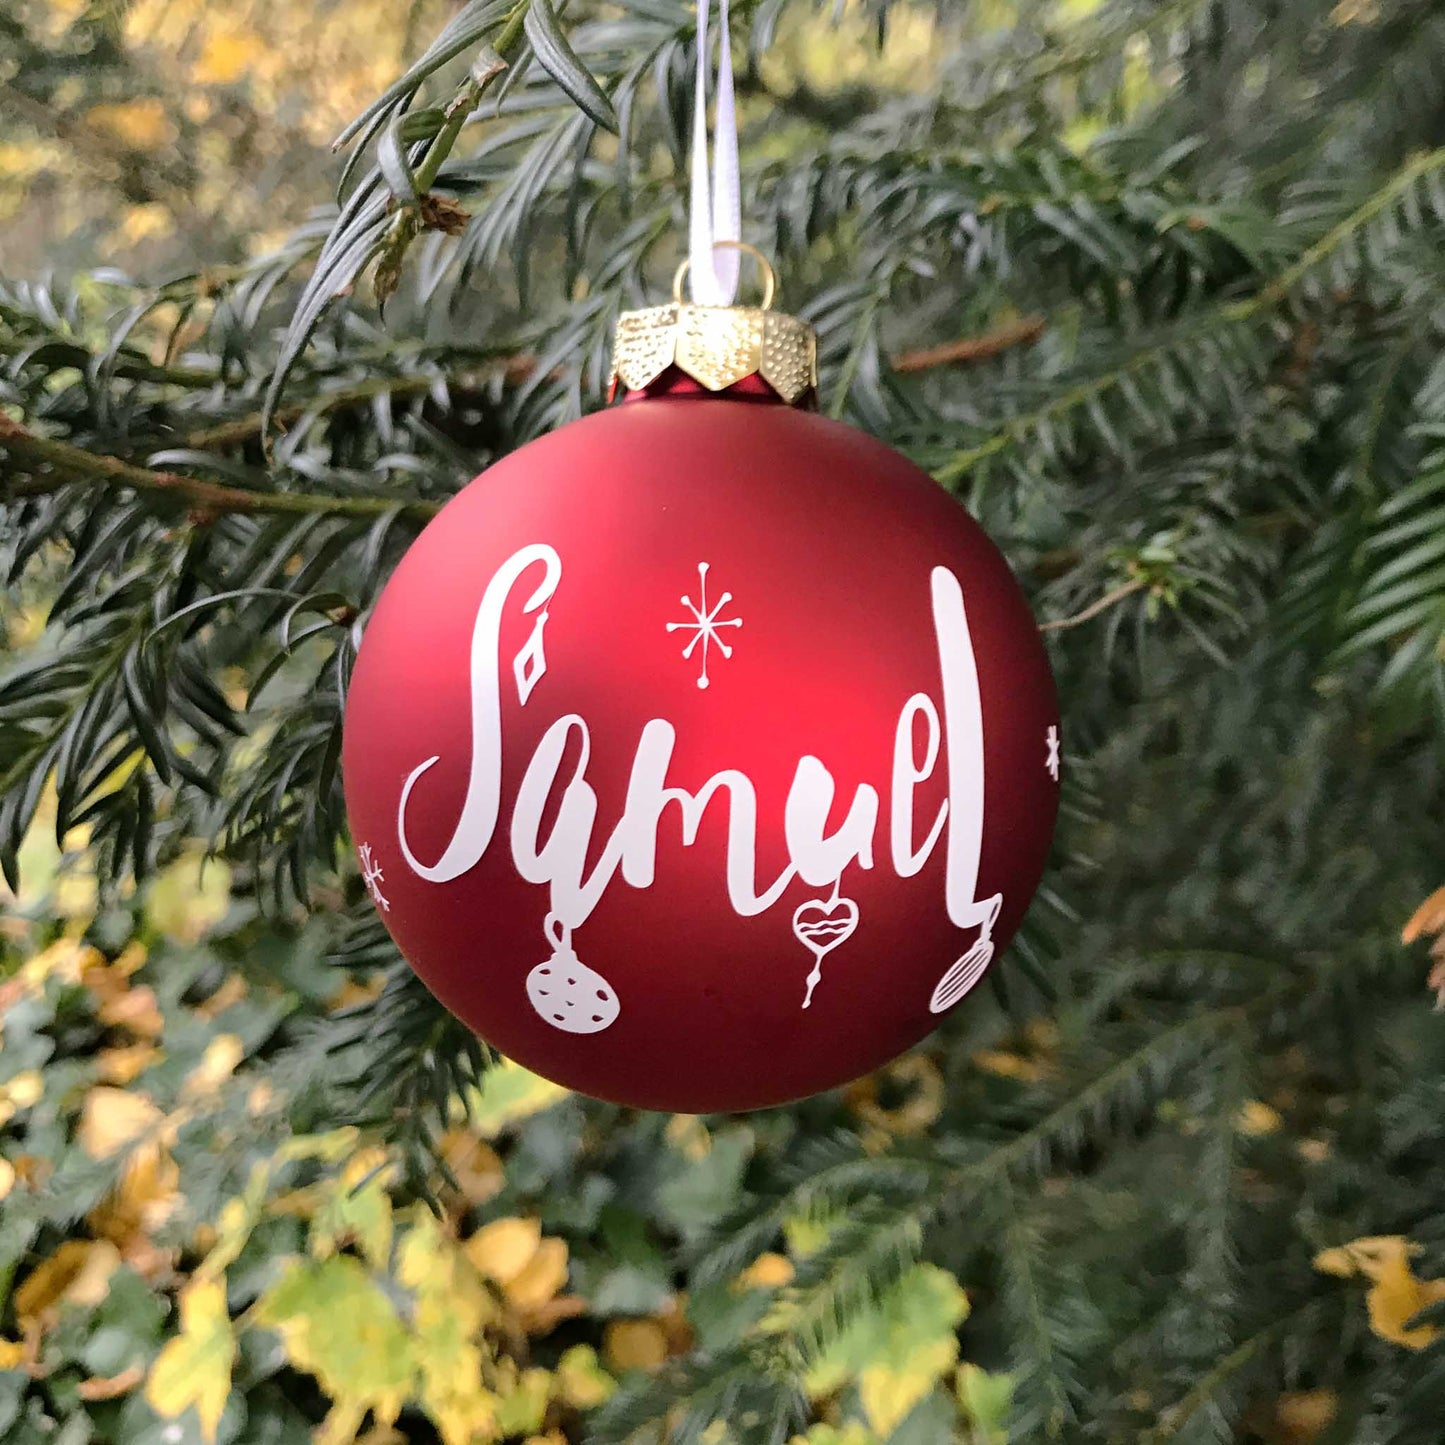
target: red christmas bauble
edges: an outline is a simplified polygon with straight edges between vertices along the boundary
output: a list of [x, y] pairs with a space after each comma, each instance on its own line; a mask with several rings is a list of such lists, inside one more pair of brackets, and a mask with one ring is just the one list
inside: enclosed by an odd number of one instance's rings
[[608, 1100], [669, 1111], [706, 1112], [768, 1106], [835, 1086], [873, 1069], [921, 1039], [977, 981], [1020, 922], [1041, 875], [1056, 818], [1059, 734], [1054, 685], [1033, 617], [1002, 556], [964, 510], [904, 457], [851, 427], [799, 409], [739, 397], [675, 396], [627, 401], [523, 447], [467, 486], [420, 535], [383, 591], [363, 638], [345, 715], [343, 771], [351, 827], [370, 892], [401, 951], [444, 1005], [505, 1054], [559, 1083]]

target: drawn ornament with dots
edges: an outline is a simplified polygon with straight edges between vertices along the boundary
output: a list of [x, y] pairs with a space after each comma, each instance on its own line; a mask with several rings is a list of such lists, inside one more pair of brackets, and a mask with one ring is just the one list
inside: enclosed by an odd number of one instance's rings
[[1060, 728], [1050, 669], [1030, 610], [1002, 555], [959, 504], [895, 450], [815, 411], [816, 341], [806, 325], [772, 310], [677, 303], [623, 316], [616, 339], [612, 406], [519, 449], [472, 482], [423, 531], [386, 586], [365, 629], [345, 715], [343, 769], [350, 824], [368, 891], [400, 950], [441, 1003], [505, 1055], [572, 1089], [625, 1104], [682, 1113], [777, 1105], [855, 1079], [916, 1043], [971, 992], [1019, 924], [1043, 871], [1056, 817]]

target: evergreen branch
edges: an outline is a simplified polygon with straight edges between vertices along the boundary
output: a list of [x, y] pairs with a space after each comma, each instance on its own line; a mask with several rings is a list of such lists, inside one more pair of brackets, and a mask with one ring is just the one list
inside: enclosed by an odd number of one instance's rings
[[1280, 303], [1308, 273], [1362, 229], [1378, 218], [1426, 177], [1445, 167], [1445, 146], [1420, 155], [1406, 164], [1384, 185], [1301, 254], [1298, 260], [1252, 297], [1231, 304], [1225, 311], [1232, 320], [1247, 320]]
[[941, 484], [952, 487], [978, 464], [1012, 446], [1037, 429], [1091, 403], [1153, 367], [1170, 352], [1205, 340], [1219, 332], [1252, 322], [1284, 301], [1305, 276], [1425, 179], [1445, 166], [1445, 146], [1410, 161], [1365, 201], [1302, 253], [1297, 260], [1250, 296], [1218, 305], [1212, 310], [1189, 317], [1178, 328], [1130, 355], [1123, 363], [1099, 375], [1080, 380], [1039, 408], [1008, 420], [988, 438], [956, 454], [933, 474]]
[[[21, 425], [0, 414], [0, 449], [32, 467], [49, 468], [97, 487], [117, 486], [174, 500], [208, 513], [285, 514], [329, 514], [357, 517], [376, 517], [394, 512], [415, 518], [428, 518], [440, 510], [440, 504], [415, 498], [369, 497], [342, 497], [300, 492], [254, 492], [169, 472], [149, 469], [62, 441], [37, 436]], [[9, 486], [15, 496], [32, 495], [54, 489], [41, 478], [38, 485]]]
[[[305, 415], [327, 413], [380, 397], [403, 398], [425, 394], [440, 382], [451, 386], [481, 384], [486, 378], [484, 373], [453, 380], [439, 375], [383, 376], [373, 378], [320, 395], [307, 402], [293, 404], [275, 411], [272, 420], [282, 430]], [[264, 419], [258, 411], [189, 434], [180, 445], [193, 450], [220, 450], [259, 437]], [[528, 379], [536, 370], [536, 358], [529, 353], [520, 352], [500, 357], [491, 373], [509, 385], [518, 384]]]
[[[385, 396], [401, 398], [427, 393], [439, 380], [431, 375], [402, 377], [379, 377], [339, 390], [307, 403], [297, 403], [278, 410], [272, 419], [282, 430], [309, 412], [323, 413], [344, 408], [358, 402]], [[259, 411], [199, 430], [186, 436], [182, 445], [192, 450], [220, 450], [243, 443], [260, 435], [263, 418]]]
[[1064, 1379], [1056, 1330], [1047, 1315], [1034, 1260], [1037, 1242], [1025, 1220], [1023, 1209], [1006, 1180], [1002, 1185], [1003, 1235], [1003, 1256], [1007, 1265], [1007, 1296], [1031, 1344], [1032, 1358], [1026, 1362], [1019, 1360], [1018, 1372], [1022, 1383], [1042, 1396], [1036, 1419], [1048, 1440], [1060, 1440], [1065, 1427], [1075, 1419], [1073, 1400], [1074, 1386]]
[[998, 89], [973, 106], [963, 108], [963, 118], [976, 125], [1013, 105], [1036, 99], [1039, 90], [1050, 82], [1070, 77], [1098, 66], [1103, 58], [1113, 59], [1129, 39], [1186, 24], [1196, 13], [1207, 8], [1207, 0], [1170, 0], [1151, 7], [1144, 16], [1131, 16], [1121, 25], [1106, 6], [1103, 11], [1103, 22], [1068, 27], [1085, 33], [1053, 35], [1043, 54], [1027, 65], [1018, 80]]
[[803, 1362], [818, 1358], [853, 1318], [877, 1301], [918, 1259], [926, 1230], [947, 1207], [941, 1197], [907, 1211], [883, 1211], [871, 1219], [861, 1211], [840, 1226], [819, 1253], [802, 1262], [797, 1284], [778, 1323], [785, 1330], [779, 1346], [789, 1359], [801, 1354]]
[[1239, 1372], [1247, 1367], [1265, 1350], [1288, 1333], [1291, 1329], [1320, 1308], [1321, 1299], [1313, 1298], [1258, 1331], [1215, 1363], [1174, 1406], [1167, 1410], [1155, 1426], [1141, 1438], [1139, 1445], [1162, 1445], [1176, 1436], [1199, 1411], [1211, 1403]]
[[1191, 1016], [1151, 1037], [1140, 1047], [1113, 1064], [1086, 1086], [1075, 1091], [1046, 1117], [979, 1160], [970, 1161], [947, 1177], [950, 1187], [983, 1186], [995, 1179], [1006, 1178], [1025, 1164], [1035, 1173], [1047, 1166], [1050, 1150], [1060, 1142], [1080, 1136], [1083, 1123], [1108, 1108], [1124, 1089], [1152, 1070], [1167, 1078], [1179, 1066], [1189, 1050], [1199, 1048], [1212, 1033], [1243, 1021], [1245, 1011], [1236, 1007], [1226, 1007]]

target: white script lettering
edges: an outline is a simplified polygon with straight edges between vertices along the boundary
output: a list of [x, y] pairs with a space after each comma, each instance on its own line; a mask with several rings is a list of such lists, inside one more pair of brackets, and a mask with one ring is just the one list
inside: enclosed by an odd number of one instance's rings
[[[583, 925], [619, 872], [632, 888], [647, 889], [655, 880], [660, 827], [671, 804], [679, 807], [681, 846], [693, 846], [710, 803], [727, 794], [726, 892], [732, 909], [742, 917], [756, 916], [775, 905], [795, 878], [815, 888], [836, 886], [850, 865], [871, 870], [881, 801], [877, 789], [859, 784], [841, 826], [826, 834], [837, 782], [819, 757], [804, 754], [797, 765], [784, 807], [783, 830], [789, 864], [765, 887], [757, 879], [758, 807], [755, 787], [746, 774], [733, 768], [716, 772], [694, 792], [668, 783], [677, 731], [661, 717], [646, 722], [637, 743], [623, 809], [591, 871], [586, 871], [600, 809], [596, 793], [585, 777], [592, 751], [589, 724], [575, 712], [555, 719], [537, 744], [518, 789], [509, 826], [512, 860], [523, 880], [550, 888], [550, 914], [569, 931]], [[936, 566], [931, 573], [931, 601], [942, 685], [942, 711], [925, 692], [907, 698], [897, 721], [891, 769], [890, 860], [897, 876], [907, 878], [921, 871], [947, 828], [945, 901], [949, 918], [960, 928], [993, 926], [1003, 899], [975, 899], [982, 842], [984, 798], [983, 730], [979, 683], [961, 586], [951, 571]], [[408, 803], [419, 780], [439, 759], [433, 756], [411, 771], [402, 787], [397, 818], [399, 844], [408, 864], [420, 877], [436, 884], [453, 880], [477, 864], [492, 844], [500, 809], [503, 747], [500, 634], [510, 595], [528, 569], [541, 563], [546, 576], [521, 605], [524, 614], [546, 606], [559, 587], [563, 564], [553, 548], [538, 543], [520, 550], [496, 572], [479, 606], [470, 648], [471, 758], [466, 796], [450, 841], [435, 864], [422, 864], [408, 844], [405, 825]], [[921, 846], [915, 847], [914, 789], [934, 775], [941, 751], [946, 751], [948, 791]], [[555, 820], [543, 841], [542, 822], [573, 736], [581, 748], [562, 789]], [[540, 671], [524, 676], [520, 653], [516, 664], [520, 701], [525, 707]], [[540, 658], [541, 612], [528, 645], [528, 664]], [[919, 760], [914, 733], [919, 718], [924, 723], [923, 756]]]

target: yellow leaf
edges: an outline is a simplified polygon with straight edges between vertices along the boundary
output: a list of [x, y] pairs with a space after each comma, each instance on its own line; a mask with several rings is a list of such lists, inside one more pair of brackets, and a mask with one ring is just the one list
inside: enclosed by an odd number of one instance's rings
[[454, 1177], [462, 1199], [470, 1206], [485, 1203], [499, 1193], [504, 1184], [503, 1167], [500, 1158], [489, 1145], [465, 1128], [451, 1128], [440, 1139], [441, 1157]]
[[1445, 887], [1441, 887], [1434, 892], [1420, 905], [1402, 930], [1401, 940], [1404, 945], [1410, 945], [1423, 936], [1430, 936], [1445, 931]]
[[26, 1343], [0, 1339], [0, 1371], [10, 1371], [23, 1368], [29, 1361], [30, 1353]]
[[193, 1281], [180, 1294], [181, 1333], [166, 1344], [152, 1366], [144, 1397], [159, 1414], [173, 1420], [195, 1405], [206, 1441], [213, 1443], [231, 1387], [232, 1371], [236, 1355], [236, 1342], [226, 1302], [224, 1281]]
[[122, 1027], [143, 1038], [156, 1039], [163, 1033], [164, 1019], [160, 1012], [154, 991], [149, 986], [140, 986], [120, 993], [106, 1000], [96, 1012], [100, 1021], [110, 1027]]
[[31, 1272], [15, 1293], [15, 1312], [24, 1324], [42, 1326], [60, 1304], [72, 1304], [85, 1308], [92, 1308], [102, 1302], [109, 1293], [110, 1281], [120, 1262], [119, 1250], [110, 1241], [68, 1240]]
[[664, 1131], [665, 1140], [673, 1147], [694, 1163], [706, 1157], [711, 1152], [712, 1141], [710, 1132], [697, 1116], [677, 1114], [671, 1117]]
[[3, 1108], [4, 1118], [8, 1120], [18, 1111], [30, 1108], [44, 1096], [44, 1080], [39, 1071], [31, 1069], [17, 1074], [0, 1086], [0, 1104]]
[[605, 1402], [617, 1389], [616, 1381], [601, 1367], [595, 1350], [590, 1345], [580, 1344], [571, 1347], [562, 1354], [555, 1369], [552, 1386], [555, 1397], [574, 1409], [589, 1410]]
[[387, 1187], [395, 1172], [384, 1149], [368, 1146], [348, 1161], [340, 1176], [319, 1192], [321, 1201], [313, 1219], [308, 1241], [312, 1253], [322, 1259], [353, 1242], [377, 1269], [385, 1269], [389, 1263], [392, 1239], [392, 1209]]
[[825, 1245], [842, 1219], [837, 1214], [801, 1214], [785, 1219], [783, 1228], [788, 1249], [794, 1257], [805, 1258]]
[[523, 1269], [503, 1284], [504, 1293], [510, 1302], [525, 1313], [539, 1309], [561, 1291], [566, 1282], [568, 1274], [568, 1246], [561, 1238], [550, 1237], [541, 1240], [531, 1259]]
[[414, 1324], [420, 1380], [419, 1399], [448, 1445], [470, 1445], [473, 1440], [492, 1438], [496, 1419], [497, 1396], [482, 1386], [483, 1352], [480, 1343], [481, 1331], [497, 1316], [494, 1300], [467, 1256], [430, 1213], [418, 1207], [410, 1215], [411, 1224], [398, 1249], [397, 1279], [415, 1295]]
[[386, 977], [384, 971], [377, 971], [363, 982], [348, 978], [328, 1001], [328, 1007], [332, 1009], [342, 1009], [375, 1002], [383, 990]]
[[1425, 1349], [1441, 1336], [1440, 1326], [1426, 1324], [1407, 1329], [1406, 1322], [1423, 1309], [1445, 1298], [1445, 1280], [1422, 1281], [1413, 1274], [1405, 1257], [1401, 1255], [1389, 1260], [1382, 1268], [1366, 1298], [1372, 1331], [1383, 1338], [1415, 1350]]
[[[943, 1081], [937, 1065], [924, 1054], [905, 1055], [877, 1073], [859, 1080], [847, 1090], [846, 1096], [850, 1105], [861, 1118], [890, 1135], [908, 1136], [922, 1133], [937, 1120], [941, 1111], [944, 1095]], [[880, 1101], [880, 1089], [885, 1084], [902, 1095], [902, 1102], [886, 1108]]]
[[484, 1138], [493, 1139], [512, 1124], [554, 1105], [569, 1094], [566, 1089], [534, 1074], [509, 1060], [504, 1060], [485, 1072], [479, 1088], [471, 1092], [467, 1102], [468, 1118], [473, 1128]]
[[414, 1345], [387, 1296], [372, 1279], [363, 1264], [352, 1256], [336, 1255], [324, 1261], [295, 1261], [253, 1306], [256, 1321], [279, 1332], [288, 1358], [294, 1366], [315, 1376], [334, 1404], [317, 1441], [349, 1441], [369, 1409], [380, 1424], [393, 1425], [412, 1389], [416, 1365]]
[[540, 1223], [534, 1219], [512, 1217], [495, 1221], [485, 1226], [469, 1239], [465, 1247], [466, 1254], [476, 1268], [485, 1276], [504, 1286], [519, 1277], [537, 1254], [541, 1243]]
[[607, 1322], [604, 1332], [604, 1355], [610, 1368], [616, 1371], [625, 1371], [635, 1369], [655, 1370], [665, 1362], [668, 1356], [667, 1334], [659, 1321], [647, 1319], [618, 1319]]
[[96, 1234], [115, 1242], [125, 1260], [150, 1279], [164, 1271], [170, 1261], [170, 1251], [158, 1251], [151, 1243], [149, 1235], [168, 1219], [181, 1204], [179, 1167], [160, 1143], [151, 1143], [136, 1150], [129, 1158], [117, 1184], [97, 1208], [87, 1214], [87, 1223]]
[[226, 1033], [215, 1036], [208, 1044], [201, 1061], [184, 1082], [181, 1096], [188, 1098], [204, 1097], [216, 1092], [233, 1073], [244, 1057], [245, 1050], [241, 1039], [235, 1034]]
[[8, 1159], [0, 1158], [0, 1202], [7, 1198], [14, 1186], [17, 1176], [15, 1168]]
[[1379, 0], [1339, 0], [1330, 13], [1330, 21], [1337, 26], [1345, 26], [1357, 23], [1369, 25], [1376, 22], [1381, 14]]
[[870, 1425], [882, 1438], [887, 1436], [958, 1360], [957, 1324], [968, 1315], [968, 1299], [955, 1277], [935, 1265], [919, 1263], [902, 1276], [873, 1307], [858, 1314], [815, 1361], [805, 1377], [806, 1388], [815, 1399], [831, 1394], [852, 1378], [858, 1382], [860, 1400]]
[[886, 1438], [932, 1388], [935, 1382], [957, 1362], [958, 1342], [956, 1338], [948, 1337], [932, 1340], [913, 1349], [906, 1365], [882, 1364], [865, 1368], [859, 1375], [860, 1402], [870, 1423], [880, 1436]]
[[265, 51], [265, 43], [255, 33], [237, 28], [228, 28], [209, 36], [192, 73], [192, 78], [199, 84], [229, 85], [238, 80]]
[[735, 1284], [739, 1289], [764, 1288], [780, 1288], [792, 1282], [795, 1273], [793, 1265], [785, 1256], [769, 1252], [761, 1255], [737, 1277]]
[[182, 942], [197, 943], [225, 918], [230, 906], [231, 869], [221, 860], [207, 860], [196, 851], [176, 861], [154, 879], [147, 894], [147, 912], [151, 921], [168, 936]]
[[161, 1111], [146, 1094], [109, 1087], [96, 1087], [85, 1096], [77, 1138], [91, 1159], [102, 1160], [111, 1157], [155, 1129], [163, 1118]]
[[104, 1082], [120, 1087], [130, 1084], [151, 1066], [161, 1061], [164, 1056], [152, 1042], [141, 1041], [129, 1045], [102, 1050], [96, 1057], [97, 1074]]
[[110, 134], [134, 149], [148, 150], [171, 144], [176, 138], [176, 128], [167, 115], [162, 100], [147, 96], [120, 103], [96, 105], [85, 114], [87, 123]]
[[145, 241], [163, 238], [173, 233], [176, 225], [175, 218], [169, 207], [161, 202], [146, 202], [122, 208], [120, 216], [119, 234], [126, 244], [133, 246]]
[[550, 1392], [551, 1379], [547, 1371], [536, 1368], [521, 1371], [509, 1357], [498, 1360], [497, 1377], [497, 1432], [504, 1437], [531, 1434], [543, 1425]]
[[205, 1258], [195, 1272], [195, 1278], [217, 1278], [238, 1258], [262, 1217], [271, 1173], [265, 1164], [253, 1165], [244, 1194], [227, 1201], [222, 1207], [216, 1221], [213, 1240]]
[[1237, 1130], [1248, 1137], [1261, 1137], [1277, 1131], [1282, 1125], [1282, 1117], [1277, 1110], [1260, 1100], [1249, 1100], [1243, 1105], [1235, 1122]]
[[1044, 1068], [1036, 1061], [1017, 1053], [1000, 1050], [980, 1050], [971, 1055], [970, 1062], [981, 1071], [995, 1076], [1030, 1082], [1039, 1080], [1044, 1074]]
[[1371, 1279], [1377, 1279], [1387, 1263], [1396, 1258], [1407, 1258], [1410, 1248], [1402, 1235], [1375, 1237], [1361, 1237], [1344, 1245], [1319, 1252], [1314, 1258], [1313, 1267], [1318, 1271], [1341, 1277], [1362, 1274]]
[[148, 957], [148, 950], [144, 944], [135, 939], [126, 944], [108, 966], [110, 971], [122, 978], [128, 978], [143, 967]]
[[1445, 1298], [1445, 1279], [1421, 1280], [1413, 1274], [1408, 1260], [1419, 1251], [1401, 1236], [1364, 1237], [1315, 1255], [1313, 1263], [1316, 1270], [1341, 1277], [1362, 1275], [1373, 1283], [1365, 1299], [1373, 1332], [1386, 1340], [1417, 1350], [1426, 1348], [1442, 1335], [1440, 1327], [1427, 1324], [1408, 1329], [1405, 1324], [1413, 1315]]
[[233, 973], [228, 975], [215, 992], [202, 1002], [195, 1006], [194, 1012], [206, 1019], [213, 1020], [237, 1003], [245, 999], [248, 994], [248, 986], [244, 978]]
[[104, 959], [98, 950], [73, 938], [61, 938], [31, 958], [21, 967], [20, 976], [30, 989], [38, 991], [50, 977], [56, 977], [63, 983], [74, 986], [80, 983], [85, 972], [91, 967], [104, 964]]

